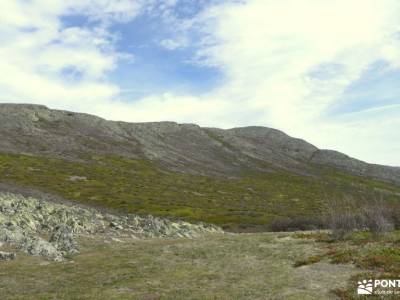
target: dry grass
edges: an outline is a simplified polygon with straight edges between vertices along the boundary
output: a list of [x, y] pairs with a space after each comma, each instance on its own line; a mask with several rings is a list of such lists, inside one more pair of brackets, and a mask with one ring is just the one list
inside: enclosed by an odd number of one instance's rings
[[19, 255], [17, 260], [0, 264], [0, 299], [148, 299], [331, 299], [330, 288], [344, 288], [347, 281], [355, 272], [354, 267], [335, 265], [324, 262], [295, 268], [294, 263], [310, 254], [317, 255], [322, 253], [314, 241], [293, 238], [294, 234], [271, 234], [251, 234], [210, 236], [194, 240], [183, 239], [169, 240], [156, 239], [152, 240], [128, 240], [123, 243], [104, 243], [97, 239], [82, 240], [83, 246], [81, 254], [73, 257], [73, 261], [64, 263], [48, 263], [41, 259]]
[[[389, 278], [397, 279], [400, 272], [400, 232], [398, 231], [377, 234], [376, 232], [360, 231], [347, 234], [345, 238], [340, 240], [329, 238], [329, 232], [319, 233], [298, 234], [294, 236], [309, 242], [313, 240], [319, 244], [318, 248], [325, 247], [324, 254], [318, 256], [319, 260], [323, 260], [328, 261], [332, 264], [337, 264], [341, 265], [346, 264], [353, 265], [359, 268], [360, 272], [352, 277], [349, 281], [346, 289], [334, 289], [335, 294], [342, 299], [359, 299], [355, 293], [357, 280], [368, 278], [380, 279], [379, 278], [391, 279]], [[308, 257], [295, 262], [298, 266], [307, 264], [309, 265], [317, 261], [314, 254]], [[381, 299], [377, 296], [371, 296], [370, 299]], [[389, 296], [384, 299], [399, 299], [397, 298], [390, 298]]]

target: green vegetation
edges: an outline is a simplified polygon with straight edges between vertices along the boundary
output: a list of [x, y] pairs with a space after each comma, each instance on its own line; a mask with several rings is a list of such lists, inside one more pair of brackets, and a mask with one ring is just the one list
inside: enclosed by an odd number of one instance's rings
[[[325, 204], [326, 199], [341, 197], [344, 193], [363, 200], [378, 192], [390, 202], [395, 203], [400, 197], [400, 188], [385, 183], [334, 172], [330, 169], [320, 169], [321, 177], [301, 176], [281, 171], [267, 173], [249, 174], [239, 179], [233, 179], [199, 176], [167, 171], [150, 161], [115, 157], [91, 157], [83, 162], [74, 162], [58, 159], [33, 156], [0, 154], [0, 181], [33, 188], [52, 193], [86, 204], [105, 207], [125, 212], [173, 217], [194, 221], [203, 221], [222, 225], [233, 230], [250, 230], [267, 226], [271, 221], [278, 218], [319, 215]], [[83, 177], [74, 180], [74, 176]]]
[[351, 266], [322, 263], [296, 268], [292, 264], [301, 257], [311, 253], [318, 254], [321, 250], [311, 242], [305, 243], [301, 240], [292, 238], [292, 234], [265, 233], [267, 234], [215, 235], [195, 239], [168, 239], [135, 240], [123, 239], [119, 242], [106, 243], [95, 236], [81, 239], [81, 254], [71, 256], [72, 260], [61, 263], [51, 263], [37, 257], [28, 257], [18, 253], [16, 260], [0, 263], [0, 294], [2, 300], [21, 299], [94, 299], [98, 300], [123, 299], [245, 299], [253, 300], [262, 299], [331, 299], [330, 288], [343, 289], [347, 281], [357, 271]]
[[[358, 280], [367, 279], [398, 279], [400, 272], [400, 231], [396, 231], [384, 234], [376, 234], [365, 231], [358, 231], [349, 235], [343, 240], [336, 240], [332, 238], [332, 235], [326, 232], [318, 233], [296, 234], [295, 237], [308, 240], [312, 239], [318, 242], [317, 247], [325, 247], [325, 251], [317, 256], [314, 255], [298, 260], [294, 266], [309, 265], [322, 260], [326, 260], [333, 264], [352, 264], [361, 269], [361, 271], [350, 279], [346, 289], [336, 289], [334, 292], [342, 299], [358, 299], [355, 293]], [[370, 299], [376, 299], [372, 295]], [[388, 297], [384, 299], [392, 299]]]
[[321, 261], [323, 256], [319, 255], [314, 255], [316, 256], [311, 256], [306, 259], [298, 260], [294, 265], [295, 267], [299, 267], [307, 265], [309, 265], [317, 263]]

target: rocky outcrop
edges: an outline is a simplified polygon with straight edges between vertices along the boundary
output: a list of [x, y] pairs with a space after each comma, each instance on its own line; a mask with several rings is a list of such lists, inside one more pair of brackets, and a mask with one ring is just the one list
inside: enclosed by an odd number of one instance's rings
[[[117, 155], [132, 158], [150, 159], [171, 170], [208, 175], [238, 176], [247, 171], [271, 172], [275, 169], [283, 169], [301, 174], [318, 176], [313, 168], [314, 164], [337, 168], [343, 171], [387, 181], [400, 185], [400, 168], [373, 165], [362, 162], [335, 151], [321, 150], [303, 140], [293, 138], [278, 130], [264, 127], [249, 127], [229, 129], [203, 128], [193, 124], [179, 124], [171, 122], [132, 123], [108, 121], [92, 115], [48, 109], [46, 106], [9, 104], [0, 104], [0, 152], [41, 155], [76, 160], [83, 160], [93, 155]], [[86, 179], [74, 176], [69, 179], [73, 181]]]
[[337, 169], [343, 170], [356, 175], [363, 176], [386, 181], [399, 185], [400, 185], [400, 168], [394, 167], [384, 166], [373, 164], [369, 164], [365, 162], [352, 158], [346, 155], [336, 151], [328, 150], [318, 150], [311, 156], [310, 162], [317, 164], [333, 167]]
[[57, 261], [62, 261], [65, 255], [79, 253], [79, 247], [76, 238], [87, 235], [98, 235], [105, 237], [129, 236], [139, 238], [152, 238], [156, 237], [171, 238], [183, 237], [194, 238], [204, 234], [213, 233], [222, 233], [221, 229], [213, 225], [201, 224], [192, 224], [181, 221], [174, 222], [169, 220], [147, 216], [128, 215], [120, 216], [101, 213], [95, 209], [72, 206], [31, 198], [26, 198], [20, 195], [0, 193], [0, 242], [9, 244], [30, 255], [41, 256]]
[[0, 261], [5, 261], [14, 260], [16, 257], [16, 255], [17, 254], [8, 252], [0, 251]]

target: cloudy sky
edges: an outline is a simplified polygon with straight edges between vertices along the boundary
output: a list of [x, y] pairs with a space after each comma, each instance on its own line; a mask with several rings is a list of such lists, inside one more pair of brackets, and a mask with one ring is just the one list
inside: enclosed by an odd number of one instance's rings
[[370, 162], [400, 166], [400, 1], [395, 0], [40, 0], [0, 0], [0, 102], [33, 103], [44, 104], [50, 107], [97, 114], [108, 119], [138, 122], [169, 120], [225, 128], [253, 125], [261, 125], [280, 129], [291, 135], [305, 139], [322, 148], [335, 149]]

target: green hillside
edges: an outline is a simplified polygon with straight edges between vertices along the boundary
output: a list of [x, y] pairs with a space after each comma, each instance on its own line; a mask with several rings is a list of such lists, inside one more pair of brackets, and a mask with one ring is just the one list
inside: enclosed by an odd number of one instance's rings
[[59, 195], [67, 199], [74, 200], [85, 204], [109, 208], [126, 213], [150, 214], [184, 219], [192, 221], [203, 221], [217, 224], [233, 230], [242, 229], [263, 229], [275, 218], [309, 216], [316, 218], [320, 215], [329, 199], [352, 195], [355, 200], [367, 201], [373, 198], [380, 197], [396, 205], [400, 197], [400, 188], [385, 183], [345, 174], [329, 169], [319, 169], [320, 176], [301, 176], [279, 171], [268, 173], [252, 173], [236, 179], [192, 175], [164, 170], [155, 163], [145, 160], [136, 160], [118, 157], [92, 157], [83, 163], [43, 157], [2, 154], [0, 158], [0, 181], [11, 183]]

